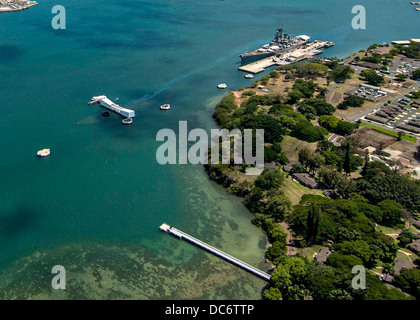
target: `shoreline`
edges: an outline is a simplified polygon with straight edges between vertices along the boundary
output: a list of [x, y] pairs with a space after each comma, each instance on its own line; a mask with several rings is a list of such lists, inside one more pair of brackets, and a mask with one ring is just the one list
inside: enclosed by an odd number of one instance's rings
[[[229, 167], [224, 172], [222, 167], [215, 170], [219, 173], [216, 176], [210, 165], [205, 165], [206, 171], [210, 180], [222, 185], [226, 189], [228, 193], [233, 194], [241, 198], [250, 214], [253, 216], [252, 222], [259, 227], [266, 233], [267, 241], [271, 244], [265, 255], [265, 260], [267, 264], [273, 267], [272, 271], [279, 262], [274, 263], [269, 257], [271, 249], [276, 250], [274, 247], [277, 242], [272, 240], [272, 235], [269, 234], [269, 230], [274, 226], [272, 224], [268, 229], [264, 226], [264, 222], [258, 221], [259, 210], [251, 209], [252, 202], [253, 201], [246, 197], [252, 197], [253, 189], [253, 182], [249, 183], [249, 180], [243, 180], [240, 173], [241, 169], [238, 169], [237, 166]], [[220, 106], [227, 109], [227, 113], [223, 115], [223, 119], [229, 123], [229, 118], [233, 117], [232, 112], [242, 108], [247, 101], [252, 97], [261, 97], [278, 94], [278, 91], [274, 91], [273, 88], [279, 84], [277, 78], [284, 76], [280, 75], [281, 71], [275, 71], [281, 69], [277, 68], [270, 73], [270, 76], [265, 76], [261, 79], [256, 81], [251, 85], [247, 87], [229, 91], [229, 94], [224, 97], [217, 105], [213, 112], [213, 116], [219, 128], [226, 128], [225, 124], [219, 122], [222, 116], [218, 117], [217, 113]], [[380, 53], [390, 55], [388, 50], [394, 48], [391, 44], [382, 45], [372, 45], [366, 50], [362, 49], [353, 53], [349, 56], [343, 59], [340, 59], [341, 62], [337, 64], [353, 69], [356, 74], [356, 78], [358, 77], [360, 72], [364, 70], [372, 70], [367, 68], [359, 67], [357, 62], [362, 61], [369, 51], [370, 54], [375, 54], [379, 51], [374, 51], [379, 47], [385, 47], [389, 49]], [[288, 248], [284, 256], [293, 256], [293, 253], [305, 254], [305, 249], [311, 249], [305, 245], [299, 248], [298, 251], [291, 252], [291, 241], [297, 240], [291, 233], [290, 225], [283, 220], [278, 220], [278, 224], [282, 223], [287, 229], [280, 229], [284, 234], [285, 243]], [[415, 84], [419, 82], [414, 80], [414, 89], [411, 89], [413, 86], [409, 87], [404, 87], [394, 79], [394, 84], [390, 79], [388, 83], [395, 85], [395, 90], [399, 93], [392, 94], [383, 100], [391, 99], [391, 97], [400, 97], [408, 94], [413, 90], [417, 90]], [[357, 121], [361, 121], [359, 116], [357, 119], [351, 119], [354, 114], [341, 118], [342, 114], [340, 114], [342, 108], [336, 108], [339, 101], [335, 101], [335, 110], [334, 115], [339, 114], [341, 119], [345, 122], [344, 118], [348, 119], [349, 123], [354, 123]], [[339, 82], [333, 82], [331, 85], [329, 79], [326, 84], [325, 91], [331, 90], [332, 94], [328, 97], [334, 96], [334, 90], [341, 86], [336, 84]], [[264, 104], [256, 103], [255, 109], [250, 114], [266, 114], [267, 110], [264, 110]], [[320, 57], [321, 58], [307, 59], [308, 63], [317, 64], [322, 64], [329, 60], [328, 58]], [[318, 76], [308, 79], [315, 79], [316, 84], [320, 86], [322, 85], [322, 80], [325, 76]], [[390, 60], [393, 61], [405, 60], [404, 55], [401, 60], [401, 54], [397, 54]], [[283, 172], [282, 167], [278, 162], [272, 162], [274, 164], [274, 169]], [[288, 66], [291, 66], [281, 70], [287, 70], [285, 74], [288, 74], [289, 70], [293, 70], [294, 62]], [[358, 87], [364, 84], [360, 77], [359, 80], [355, 81], [355, 85]], [[374, 102], [374, 107], [381, 108], [380, 104], [380, 100]], [[316, 259], [317, 251], [314, 251], [313, 257], [314, 261]], [[233, 97], [230, 102], [224, 103], [229, 97]], [[296, 78], [289, 83], [294, 85]], [[274, 290], [279, 290], [273, 287], [267, 291]], [[385, 75], [389, 75], [389, 71], [388, 74], [384, 74], [384, 78], [388, 79]], [[373, 107], [369, 107], [369, 111], [372, 111]], [[286, 82], [285, 80], [280, 79], [280, 82]], [[295, 250], [299, 247], [292, 246]], [[289, 137], [288, 133], [283, 137]], [[348, 95], [354, 95], [349, 93], [344, 92]], [[365, 122], [364, 117], [367, 115], [361, 116]], [[255, 73], [249, 70], [245, 70], [245, 71]], [[419, 61], [418, 58], [412, 61]], [[244, 93], [249, 93], [245, 97]], [[293, 104], [293, 109], [297, 110]], [[233, 128], [227, 126], [229, 130]], [[268, 200], [263, 198], [264, 199], [258, 201]], [[277, 72], [277, 76], [273, 74]], [[354, 110], [358, 108], [350, 108]], [[400, 131], [405, 132], [401, 128]], [[416, 140], [413, 144], [417, 144]], [[346, 82], [344, 79], [343, 84]], [[229, 103], [232, 104], [228, 107]], [[270, 83], [270, 77], [272, 82]], [[389, 88], [388, 91], [392, 91]], [[388, 100], [389, 103], [392, 100]], [[327, 196], [325, 199], [329, 199]], [[420, 70], [418, 65], [417, 68]], [[326, 100], [328, 99], [324, 96]]]

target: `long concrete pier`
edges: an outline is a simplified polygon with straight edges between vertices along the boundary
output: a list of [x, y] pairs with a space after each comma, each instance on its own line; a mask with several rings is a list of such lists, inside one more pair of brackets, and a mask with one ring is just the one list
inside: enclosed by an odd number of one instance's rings
[[164, 223], [159, 228], [161, 231], [168, 232], [173, 235], [180, 239], [184, 239], [196, 245], [197, 246], [202, 248], [240, 267], [245, 270], [250, 272], [259, 277], [267, 281], [270, 281], [271, 275], [232, 256], [204, 242], [182, 231], [168, 225]]

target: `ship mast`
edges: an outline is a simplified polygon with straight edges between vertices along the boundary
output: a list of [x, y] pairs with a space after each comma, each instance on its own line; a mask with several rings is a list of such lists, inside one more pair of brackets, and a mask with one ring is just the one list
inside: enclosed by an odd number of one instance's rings
[[278, 29], [279, 35], [282, 39], [283, 35], [283, 27], [284, 23], [283, 21], [280, 29]]

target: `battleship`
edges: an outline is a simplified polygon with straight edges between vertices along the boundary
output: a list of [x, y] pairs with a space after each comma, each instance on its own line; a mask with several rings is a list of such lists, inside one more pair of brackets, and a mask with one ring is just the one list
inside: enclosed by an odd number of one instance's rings
[[242, 65], [263, 59], [272, 56], [278, 55], [285, 52], [293, 49], [305, 44], [310, 41], [310, 37], [306, 35], [297, 36], [293, 38], [289, 35], [284, 33], [283, 27], [277, 30], [274, 40], [269, 43], [264, 45], [260, 48], [251, 52], [247, 52], [240, 55]]

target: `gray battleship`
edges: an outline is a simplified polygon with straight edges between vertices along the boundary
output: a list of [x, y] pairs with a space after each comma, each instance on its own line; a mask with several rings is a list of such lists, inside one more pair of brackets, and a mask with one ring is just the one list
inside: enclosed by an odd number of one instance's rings
[[312, 38], [306, 35], [301, 35], [293, 38], [289, 35], [284, 33], [283, 27], [282, 27], [276, 31], [274, 40], [258, 49], [253, 51], [249, 53], [247, 52], [240, 55], [241, 60], [241, 64], [246, 64], [251, 62], [260, 60], [270, 56], [274, 56], [288, 51], [305, 44]]

